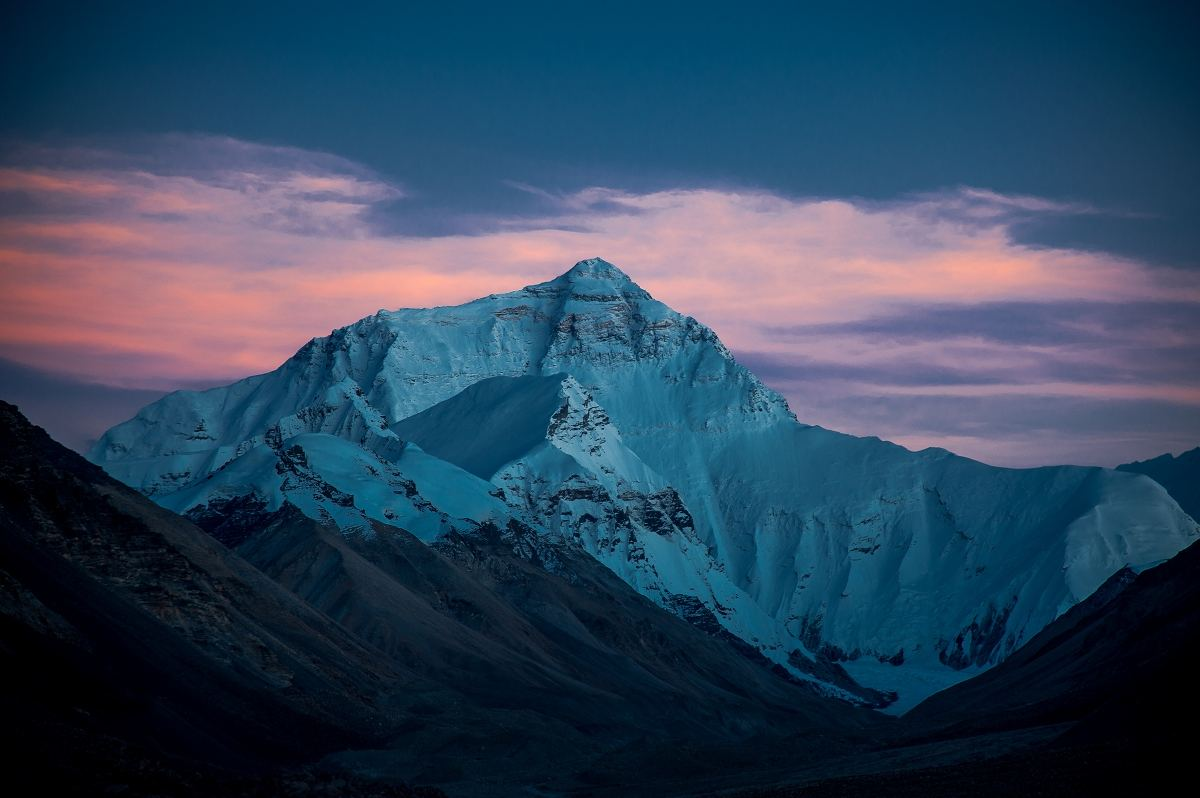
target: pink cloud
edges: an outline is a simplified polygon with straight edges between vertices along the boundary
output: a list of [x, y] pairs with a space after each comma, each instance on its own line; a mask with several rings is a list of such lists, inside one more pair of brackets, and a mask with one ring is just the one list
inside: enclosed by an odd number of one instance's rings
[[[449, 304], [551, 278], [579, 259], [597, 254], [617, 263], [659, 299], [710, 324], [735, 351], [778, 352], [863, 366], [906, 359], [953, 368], [987, 361], [1020, 370], [1050, 353], [992, 343], [962, 348], [831, 335], [781, 339], [772, 328], [860, 320], [901, 304], [1021, 301], [1200, 301], [1198, 281], [1103, 253], [1020, 246], [1009, 235], [1008, 210], [1030, 213], [1092, 212], [1033, 197], [1011, 197], [976, 188], [880, 204], [826, 199], [790, 199], [764, 192], [699, 189], [636, 193], [598, 187], [556, 198], [559, 212], [540, 221], [502, 220], [494, 233], [427, 238], [381, 235], [368, 220], [376, 203], [402, 198], [403, 190], [339, 159], [223, 139], [179, 139], [189, 152], [204, 151], [204, 164], [183, 175], [141, 164], [94, 167], [0, 169], [0, 191], [17, 191], [46, 200], [40, 211], [0, 219], [0, 356], [128, 387], [235, 378], [275, 367], [308, 339], [383, 308]], [[1125, 396], [1129, 386], [1046, 383], [1039, 391]], [[1200, 404], [1194, 383], [1139, 387], [1140, 393]], [[971, 388], [996, 392], [1030, 390], [1028, 385]]]
[[123, 190], [121, 185], [97, 177], [65, 173], [58, 171], [51, 172], [32, 169], [0, 169], [0, 191], [24, 191], [42, 193], [62, 193], [75, 196], [94, 197], [105, 197], [117, 195]]

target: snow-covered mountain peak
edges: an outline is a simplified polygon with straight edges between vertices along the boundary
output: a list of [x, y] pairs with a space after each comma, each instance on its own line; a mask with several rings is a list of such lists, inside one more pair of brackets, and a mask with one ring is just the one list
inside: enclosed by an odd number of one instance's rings
[[541, 532], [577, 542], [648, 597], [737, 636], [792, 673], [843, 686], [851, 678], [912, 700], [996, 662], [1124, 566], [1140, 567], [1169, 557], [1196, 538], [1196, 525], [1153, 481], [1130, 474], [1083, 468], [997, 469], [938, 450], [918, 451], [799, 424], [781, 397], [739, 364], [707, 326], [658, 302], [609, 262], [589, 258], [548, 282], [450, 307], [382, 312], [308, 343], [275, 371], [209, 391], [172, 393], [105, 434], [89, 456], [113, 475], [183, 513], [252, 494], [275, 504], [285, 499], [320, 518], [322, 511], [345, 529], [370, 521], [411, 525], [426, 539], [446, 529], [514, 512]]
[[593, 258], [580, 261], [567, 271], [552, 280], [528, 286], [518, 292], [502, 296], [511, 296], [522, 294], [534, 297], [556, 297], [561, 301], [591, 302], [600, 304], [625, 303], [636, 305], [644, 301], [654, 302], [653, 297], [617, 266], [600, 258]]
[[555, 280], [571, 283], [588, 281], [599, 282], [606, 282], [619, 286], [631, 286], [641, 290], [625, 272], [615, 265], [601, 258], [596, 257], [578, 261], [571, 269]]

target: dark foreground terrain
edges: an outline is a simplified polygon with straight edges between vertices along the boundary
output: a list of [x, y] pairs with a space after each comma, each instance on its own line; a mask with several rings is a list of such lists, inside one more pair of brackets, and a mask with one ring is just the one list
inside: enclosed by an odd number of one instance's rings
[[1095, 598], [1067, 613], [994, 670], [932, 698], [900, 721], [813, 694], [730, 640], [714, 637], [651, 604], [585, 554], [537, 540], [520, 528], [486, 528], [427, 547], [400, 529], [379, 525], [371, 537], [345, 538], [285, 506], [280, 512], [205, 520], [206, 531], [121, 485], [29, 424], [12, 405], [0, 404], [0, 659], [6, 780], [20, 794], [429, 796], [448, 795], [926, 795], [1097, 794], [1125, 784], [1143, 789], [1186, 766], [1192, 735], [1174, 736], [1164, 717], [1188, 726], [1198, 706], [1189, 678], [1200, 628], [1200, 549], [1194, 547], [1157, 569], [1115, 577]]

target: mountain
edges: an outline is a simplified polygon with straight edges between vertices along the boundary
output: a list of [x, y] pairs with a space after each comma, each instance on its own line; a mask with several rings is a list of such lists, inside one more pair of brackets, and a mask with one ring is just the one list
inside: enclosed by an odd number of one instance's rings
[[566, 791], [610, 785], [626, 794], [664, 794], [656, 780], [693, 779], [725, 771], [729, 762], [807, 761], [862, 747], [891, 728], [876, 714], [821, 697], [718, 628], [704, 631], [655, 606], [578, 548], [543, 539], [527, 527], [482, 524], [465, 533], [448, 532], [430, 546], [401, 529], [373, 521], [371, 532], [346, 535], [334, 523], [314, 521], [289, 502], [256, 518], [243, 511], [232, 552], [208, 533], [112, 479], [29, 424], [12, 405], [0, 403], [0, 652], [6, 676], [0, 699], [8, 718], [0, 744], [33, 785], [59, 785], [70, 795], [122, 789], [128, 794], [286, 794], [320, 794], [312, 784], [339, 784], [338, 795], [406, 796], [396, 780], [443, 785], [454, 795], [507, 794], [540, 786]]
[[929, 700], [899, 723], [817, 696], [783, 677], [727, 636], [707, 634], [647, 602], [586, 553], [528, 530], [479, 526], [473, 534], [447, 533], [431, 545], [378, 522], [368, 537], [315, 521], [288, 504], [238, 528], [236, 552], [110, 478], [27, 423], [11, 405], [0, 403], [0, 660], [6, 676], [0, 695], [6, 718], [0, 742], [11, 768], [6, 781], [20, 792], [178, 796], [203, 794], [429, 798], [441, 793], [395, 784], [396, 777], [443, 784], [452, 794], [679, 795], [758, 785], [745, 795], [1076, 795], [1157, 789], [1185, 776], [1188, 741], [1162, 719], [1187, 717], [1196, 710], [1189, 669], [1196, 658], [1200, 545], [1136, 577], [1123, 570], [996, 668]]
[[169, 394], [103, 435], [89, 459], [168, 508], [236, 530], [240, 515], [278, 511], [286, 501], [353, 536], [370, 536], [375, 521], [402, 526], [431, 542], [485, 525], [530, 527], [545, 539], [578, 544], [642, 594], [685, 618], [721, 629], [744, 641], [794, 677], [850, 701], [902, 708], [998, 662], [1124, 567], [1137, 570], [1170, 557], [1197, 537], [1197, 527], [1159, 485], [1144, 476], [1096, 468], [999, 469], [934, 449], [912, 452], [877, 439], [853, 437], [797, 422], [784, 400], [737, 363], [712, 330], [653, 299], [612, 264], [592, 258], [548, 282], [454, 307], [384, 311], [308, 343], [275, 371], [209, 391]]
[[1159, 482], [1192, 518], [1200, 518], [1200, 446], [1176, 456], [1167, 454], [1145, 461], [1138, 461], [1117, 466], [1118, 471], [1143, 474]]

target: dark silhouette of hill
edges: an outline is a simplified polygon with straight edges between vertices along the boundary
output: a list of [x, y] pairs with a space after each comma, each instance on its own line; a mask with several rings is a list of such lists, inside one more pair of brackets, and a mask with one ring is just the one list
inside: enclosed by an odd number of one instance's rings
[[[859, 747], [891, 724], [873, 713], [821, 696], [771, 670], [764, 661], [663, 611], [580, 551], [535, 542], [521, 529], [488, 527], [426, 546], [402, 530], [378, 524], [374, 535], [348, 539], [286, 507], [237, 534], [242, 543], [232, 552], [207, 533], [122, 485], [24, 420], [13, 405], [1, 404], [0, 417], [0, 653], [7, 678], [1, 699], [7, 717], [26, 720], [5, 726], [5, 749], [40, 786], [82, 790], [124, 784], [128, 794], [182, 794], [284, 789], [281, 772], [305, 789], [346, 769], [380, 775], [392, 786], [407, 780], [446, 785], [459, 794], [488, 794], [538, 782], [576, 790], [592, 785], [631, 786], [723, 769], [729, 764], [712, 753], [735, 749], [748, 764], [771, 757], [808, 759]], [[342, 795], [373, 794], [379, 784], [339, 782]]]
[[1200, 516], [1200, 446], [1176, 456], [1166, 454], [1144, 461], [1138, 461], [1117, 466], [1117, 470], [1143, 474], [1159, 482], [1189, 515], [1194, 519]]

